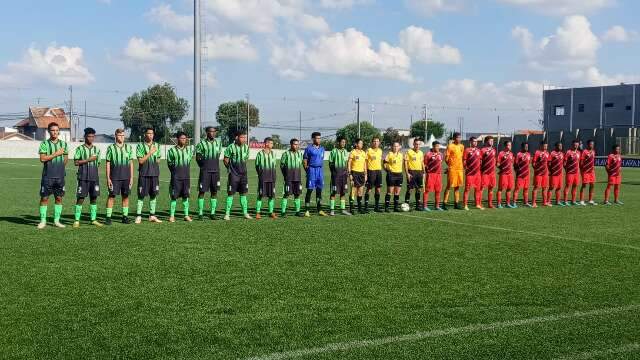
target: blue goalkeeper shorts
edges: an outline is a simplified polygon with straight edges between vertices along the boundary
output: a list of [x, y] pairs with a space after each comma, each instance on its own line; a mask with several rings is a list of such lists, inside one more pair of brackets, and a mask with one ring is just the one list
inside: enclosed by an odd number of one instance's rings
[[317, 189], [322, 190], [324, 185], [324, 181], [323, 176], [324, 176], [322, 167], [309, 167], [307, 171], [307, 189]]

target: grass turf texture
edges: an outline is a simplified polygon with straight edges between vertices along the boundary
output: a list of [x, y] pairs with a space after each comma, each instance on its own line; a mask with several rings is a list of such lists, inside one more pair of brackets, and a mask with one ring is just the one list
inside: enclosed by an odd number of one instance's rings
[[[640, 170], [625, 169], [622, 196], [625, 206], [553, 208], [434, 213], [382, 214], [332, 218], [243, 220], [164, 224], [121, 225], [98, 229], [88, 224], [86, 203], [81, 228], [36, 230], [40, 165], [34, 160], [4, 160], [0, 160], [0, 329], [0, 358], [244, 358], [341, 343], [497, 322], [640, 304], [640, 224]], [[640, 340], [640, 307], [615, 313], [480, 330], [315, 354], [303, 358], [326, 359], [518, 358], [540, 359], [598, 353], [598, 358], [638, 358], [640, 351], [632, 345]], [[64, 222], [71, 225], [76, 171], [69, 165]], [[168, 182], [162, 182], [158, 208], [164, 218], [168, 205]], [[596, 201], [601, 202], [605, 176], [599, 169]], [[106, 191], [99, 201], [99, 213], [103, 215]], [[255, 193], [255, 176], [250, 179], [251, 195]], [[167, 181], [168, 170], [162, 165], [163, 180]], [[135, 210], [135, 194], [130, 207]], [[192, 195], [192, 214], [196, 204]]]

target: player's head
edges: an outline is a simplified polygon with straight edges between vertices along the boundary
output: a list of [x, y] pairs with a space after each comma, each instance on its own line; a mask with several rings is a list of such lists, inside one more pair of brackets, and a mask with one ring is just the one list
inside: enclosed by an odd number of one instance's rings
[[563, 150], [563, 146], [562, 142], [556, 142], [555, 145], [555, 150], [557, 151], [561, 151]]
[[589, 150], [593, 150], [595, 145], [595, 144], [594, 140], [591, 139], [587, 141], [587, 149]]
[[181, 147], [182, 147], [186, 146], [187, 142], [187, 136], [185, 132], [180, 131], [176, 133], [176, 137], [177, 145]]
[[458, 132], [454, 132], [452, 136], [452, 139], [455, 144], [459, 144], [460, 143], [462, 138], [460, 133]]
[[572, 142], [572, 149], [574, 150], [578, 150], [580, 146], [580, 140], [578, 139], [574, 139]]
[[381, 144], [380, 138], [378, 136], [374, 136], [372, 139], [371, 146], [372, 148], [376, 149], [380, 147], [380, 142]]
[[504, 140], [503, 146], [504, 144], [504, 149], [508, 151], [511, 151], [512, 149], [512, 142], [510, 140], [506, 140], [505, 142]]
[[120, 128], [117, 128], [114, 133], [115, 137], [116, 143], [120, 144], [124, 143], [125, 137], [125, 133], [124, 129]]
[[484, 140], [485, 146], [489, 147], [493, 147], [494, 145], [494, 138], [492, 136], [488, 136], [484, 138]]
[[148, 127], [147, 129], [146, 127], [144, 134], [145, 142], [153, 142], [155, 133], [153, 128], [152, 127]]
[[346, 146], [346, 138], [342, 136], [339, 136], [336, 141], [337, 147], [340, 149], [344, 149]]
[[212, 126], [207, 126], [205, 130], [207, 135], [207, 137], [210, 141], [211, 140], [215, 139], [217, 135], [217, 131], [216, 127]]
[[237, 131], [235, 135], [235, 140], [236, 144], [241, 145], [242, 145], [246, 144], [247, 140], [247, 136], [246, 132], [242, 131]]
[[295, 138], [292, 138], [290, 141], [290, 150], [293, 151], [297, 151], [299, 148], [299, 140]]
[[311, 135], [312, 140], [314, 145], [319, 146], [321, 142], [321, 133], [319, 132], [313, 132]]
[[91, 145], [94, 141], [96, 132], [94, 128], [89, 127], [84, 129], [84, 138], [85, 142], [87, 145]]
[[400, 150], [401, 146], [399, 142], [398, 141], [394, 141], [392, 146], [392, 150], [394, 153], [398, 153]]
[[419, 137], [415, 137], [413, 141], [413, 148], [415, 151], [419, 150], [421, 142], [421, 139]]
[[476, 137], [470, 137], [469, 142], [471, 147], [473, 148], [477, 147], [478, 142]]
[[621, 153], [621, 146], [617, 144], [616, 144], [612, 146], [612, 153], [618, 155]]
[[431, 145], [431, 151], [434, 152], [439, 152], [440, 148], [440, 142], [436, 141], [433, 141]]
[[56, 122], [52, 122], [48, 124], [47, 129], [50, 138], [54, 140], [58, 138], [59, 134], [59, 126]]
[[357, 138], [354, 143], [356, 149], [362, 150], [364, 143], [362, 139], [361, 138]]
[[528, 152], [529, 150], [529, 146], [528, 142], [523, 142], [521, 145], [521, 152]]
[[273, 148], [274, 142], [272, 138], [270, 137], [266, 137], [264, 140], [264, 148], [270, 150]]
[[539, 149], [542, 151], [547, 151], [548, 149], [548, 143], [544, 141], [542, 141], [541, 143], [540, 141]]

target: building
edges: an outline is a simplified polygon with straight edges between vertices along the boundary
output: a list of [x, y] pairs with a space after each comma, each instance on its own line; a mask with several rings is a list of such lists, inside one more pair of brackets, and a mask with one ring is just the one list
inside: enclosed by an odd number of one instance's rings
[[33, 139], [25, 135], [19, 133], [17, 129], [8, 127], [0, 127], [0, 141], [33, 141]]
[[29, 107], [29, 116], [16, 124], [15, 127], [19, 133], [35, 140], [44, 140], [48, 138], [47, 128], [50, 123], [55, 122], [60, 126], [60, 138], [66, 141], [71, 141], [70, 121], [63, 108], [33, 107]]

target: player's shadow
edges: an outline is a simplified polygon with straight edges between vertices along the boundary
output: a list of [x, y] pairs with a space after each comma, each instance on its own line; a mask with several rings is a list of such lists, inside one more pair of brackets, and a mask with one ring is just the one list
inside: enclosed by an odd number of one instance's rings
[[16, 224], [21, 225], [28, 225], [33, 226], [37, 225], [40, 221], [40, 220], [39, 216], [29, 215], [22, 215], [24, 216], [19, 216], [11, 217], [13, 216], [0, 217], [0, 223], [4, 222]]

